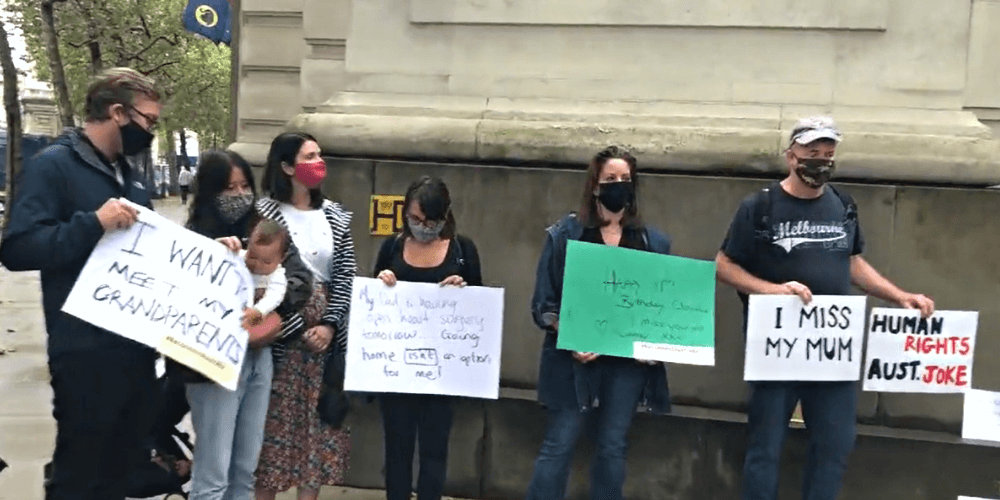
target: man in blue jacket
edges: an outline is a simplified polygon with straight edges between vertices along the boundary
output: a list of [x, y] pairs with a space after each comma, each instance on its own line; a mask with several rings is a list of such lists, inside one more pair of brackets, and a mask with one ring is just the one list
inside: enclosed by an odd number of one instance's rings
[[137, 221], [137, 211], [123, 200], [151, 208], [150, 199], [139, 173], [133, 171], [124, 158], [149, 148], [161, 109], [160, 96], [150, 79], [131, 69], [115, 68], [95, 78], [86, 95], [86, 120], [83, 129], [67, 129], [55, 143], [37, 154], [25, 167], [13, 205], [10, 223], [0, 241], [0, 263], [13, 271], [41, 270], [43, 308], [48, 336], [48, 355], [57, 432], [52, 479], [47, 490], [47, 500], [91, 500], [124, 499], [125, 480], [131, 466], [150, 459], [142, 450], [152, 422], [149, 408], [155, 387], [154, 350], [61, 312], [61, 308], [89, 256], [105, 232], [126, 229]]

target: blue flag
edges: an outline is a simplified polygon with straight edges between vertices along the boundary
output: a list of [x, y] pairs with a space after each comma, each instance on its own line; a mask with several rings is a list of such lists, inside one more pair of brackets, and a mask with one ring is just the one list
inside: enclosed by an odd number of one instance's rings
[[231, 6], [229, 0], [190, 0], [184, 12], [183, 19], [185, 29], [196, 34], [206, 37], [216, 43], [224, 43], [229, 46], [231, 39]]

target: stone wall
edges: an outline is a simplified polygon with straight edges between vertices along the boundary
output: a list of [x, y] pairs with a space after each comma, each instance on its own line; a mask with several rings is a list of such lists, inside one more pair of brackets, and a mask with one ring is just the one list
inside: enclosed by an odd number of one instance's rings
[[[507, 288], [501, 401], [459, 403], [451, 447], [449, 494], [486, 498], [521, 498], [540, 442], [543, 416], [533, 397], [541, 336], [529, 318], [528, 304], [545, 227], [578, 204], [583, 165], [596, 150], [612, 142], [632, 146], [645, 170], [641, 194], [646, 219], [672, 234], [678, 255], [712, 259], [739, 200], [784, 171], [779, 155], [797, 118], [813, 113], [833, 114], [847, 135], [838, 152], [839, 177], [858, 201], [871, 263], [903, 287], [933, 296], [941, 309], [972, 309], [981, 311], [974, 387], [1000, 391], [1000, 361], [995, 359], [1000, 265], [993, 249], [999, 238], [1000, 193], [975, 188], [1000, 183], [1000, 62], [997, 0], [752, 0], [638, 0], [620, 3], [580, 0], [241, 0], [239, 19], [237, 150], [260, 166], [272, 137], [286, 129], [313, 133], [331, 158], [326, 193], [356, 213], [353, 227], [361, 269], [367, 275], [380, 241], [366, 234], [369, 196], [400, 193], [420, 174], [442, 175], [452, 189], [460, 228], [480, 246], [486, 283]], [[718, 288], [716, 367], [670, 366], [670, 381], [678, 408], [674, 416], [638, 419], [629, 461], [628, 498], [734, 498], [741, 479], [745, 396], [739, 302], [731, 288]], [[858, 418], [865, 426], [841, 498], [906, 500], [995, 495], [997, 448], [960, 441], [960, 397], [862, 393]], [[360, 405], [351, 418], [354, 440], [351, 486], [381, 486], [380, 420], [374, 406]], [[791, 432], [781, 495], [795, 496], [806, 440], [802, 431]], [[574, 464], [573, 498], [585, 498], [586, 449]], [[962, 188], [913, 187], [926, 184], [967, 186]]]
[[826, 112], [838, 119], [850, 139], [839, 153], [842, 174], [850, 179], [983, 185], [1000, 183], [1000, 144], [988, 124], [997, 123], [1000, 106], [1000, 55], [995, 49], [1000, 8], [995, 0], [812, 0], [790, 3], [778, 0], [731, 2], [694, 0], [639, 0], [618, 4], [592, 0], [371, 0], [366, 2], [305, 0], [245, 0], [241, 13], [240, 126], [236, 148], [259, 162], [263, 145], [291, 118], [291, 127], [316, 133], [331, 154], [435, 160], [577, 164], [602, 143], [629, 143], [653, 169], [724, 174], [772, 173], [783, 169], [776, 157], [797, 117]]
[[[464, 401], [458, 404], [452, 446], [450, 493], [481, 498], [518, 498], [524, 491], [541, 438], [543, 415], [534, 398], [541, 333], [530, 321], [529, 302], [546, 226], [576, 206], [583, 183], [583, 172], [551, 169], [393, 162], [328, 158], [330, 174], [324, 191], [356, 214], [352, 225], [361, 273], [369, 276], [380, 241], [367, 233], [367, 209], [371, 194], [401, 194], [412, 180], [424, 174], [440, 175], [450, 187], [460, 232], [471, 236], [479, 248], [486, 285], [506, 288], [501, 401], [492, 402]], [[1000, 193], [985, 190], [843, 185], [857, 200], [870, 262], [903, 288], [933, 295], [941, 309], [980, 310], [973, 386], [1000, 391], [1000, 360], [991, 354], [999, 349], [1000, 306], [995, 299], [1000, 293], [1000, 261], [993, 250], [1000, 233], [994, 215], [1000, 211]], [[720, 285], [717, 292], [716, 367], [671, 365], [668, 371], [677, 411], [673, 416], [640, 418], [632, 435], [634, 450], [630, 456], [629, 498], [733, 498], [740, 485], [746, 387], [742, 379], [743, 354], [740, 305], [733, 290]], [[961, 396], [862, 393], [858, 417], [865, 426], [842, 499], [951, 499], [957, 494], [988, 494], [996, 477], [991, 464], [1000, 457], [1000, 449], [959, 440], [962, 411]], [[766, 183], [762, 180], [650, 174], [640, 178], [641, 207], [647, 221], [671, 234], [676, 255], [712, 259], [740, 200]], [[361, 405], [353, 418], [354, 448], [350, 485], [364, 487], [381, 486], [381, 425], [376, 406]], [[806, 439], [803, 431], [793, 431], [782, 489], [790, 494], [796, 490]], [[574, 498], [585, 498], [587, 445], [583, 445], [574, 469]], [[879, 482], [872, 482], [872, 471], [879, 471]]]

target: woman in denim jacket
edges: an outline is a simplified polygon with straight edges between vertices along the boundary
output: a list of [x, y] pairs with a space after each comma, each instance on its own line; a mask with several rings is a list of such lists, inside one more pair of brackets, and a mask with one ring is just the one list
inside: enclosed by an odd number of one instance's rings
[[596, 445], [591, 468], [591, 500], [621, 500], [625, 474], [628, 432], [640, 402], [656, 413], [667, 413], [670, 406], [665, 367], [660, 363], [556, 349], [567, 241], [574, 240], [666, 254], [670, 253], [670, 241], [667, 235], [641, 222], [636, 201], [636, 160], [628, 151], [612, 145], [598, 153], [590, 163], [580, 212], [570, 214], [548, 229], [546, 242], [538, 267], [532, 306], [533, 320], [546, 334], [541, 354], [538, 388], [539, 400], [547, 410], [547, 427], [525, 500], [560, 500], [565, 498], [569, 469], [576, 443], [588, 415], [593, 413], [597, 426]]

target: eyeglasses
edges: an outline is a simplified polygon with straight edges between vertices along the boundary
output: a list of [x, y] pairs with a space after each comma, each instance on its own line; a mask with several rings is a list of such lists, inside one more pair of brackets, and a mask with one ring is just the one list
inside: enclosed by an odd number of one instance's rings
[[420, 219], [411, 215], [407, 214], [407, 218], [411, 224], [416, 225], [422, 226], [428, 228], [433, 228], [440, 224], [441, 224], [445, 221], [440, 221], [424, 219]]
[[158, 119], [142, 112], [135, 108], [130, 109], [144, 118], [149, 126], [148, 125], [147, 132], [153, 132], [157, 129], [158, 125]]

